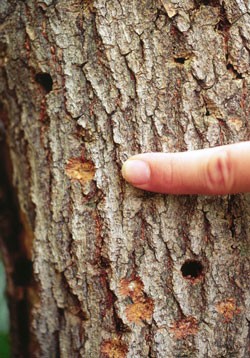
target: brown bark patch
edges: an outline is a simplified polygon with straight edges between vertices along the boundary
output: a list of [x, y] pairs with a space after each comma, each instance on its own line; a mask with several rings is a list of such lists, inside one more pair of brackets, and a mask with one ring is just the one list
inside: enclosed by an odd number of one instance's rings
[[193, 317], [191, 316], [189, 316], [185, 318], [177, 321], [172, 324], [171, 331], [173, 332], [176, 339], [183, 339], [187, 337], [187, 336], [194, 335], [197, 333], [198, 329], [198, 324], [197, 320]]
[[131, 322], [137, 324], [141, 324], [145, 320], [150, 320], [152, 319], [153, 309], [154, 307], [153, 300], [149, 298], [146, 298], [142, 301], [136, 302], [128, 306], [125, 311], [127, 319]]
[[84, 184], [93, 180], [95, 173], [95, 169], [93, 163], [89, 162], [84, 162], [83, 163], [82, 158], [71, 158], [68, 162], [65, 168], [66, 173], [68, 177], [74, 180], [77, 180]]
[[133, 279], [122, 279], [120, 283], [120, 293], [121, 295], [130, 297], [133, 301], [137, 301], [141, 298], [143, 297], [143, 290], [144, 286], [140, 278], [137, 277]]
[[103, 342], [101, 346], [101, 353], [103, 358], [125, 358], [127, 354], [128, 350], [127, 345], [119, 339], [117, 338], [113, 338], [115, 339], [112, 339], [104, 341]]
[[238, 315], [241, 311], [240, 308], [237, 307], [236, 302], [234, 298], [229, 298], [225, 300], [220, 302], [216, 305], [216, 311], [222, 315], [223, 315], [225, 323], [226, 322], [230, 322], [237, 313]]
[[125, 313], [128, 320], [129, 321], [136, 324], [142, 324], [143, 321], [152, 319], [153, 310], [154, 308], [154, 304], [152, 299], [146, 296], [145, 292], [143, 291], [144, 287], [143, 283], [139, 277], [135, 277], [128, 279], [126, 278], [121, 280], [120, 285], [120, 294], [123, 296], [130, 297], [133, 303], [127, 306]]
[[22, 246], [23, 252], [24, 252], [26, 257], [30, 260], [32, 259], [33, 242], [34, 238], [34, 233], [31, 227], [28, 219], [26, 215], [23, 211], [20, 210], [20, 220], [22, 224], [22, 227], [23, 229], [21, 233], [20, 242]]

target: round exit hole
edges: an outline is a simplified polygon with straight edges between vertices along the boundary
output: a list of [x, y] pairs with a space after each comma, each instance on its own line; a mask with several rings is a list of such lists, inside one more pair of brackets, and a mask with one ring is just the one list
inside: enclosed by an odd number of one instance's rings
[[193, 280], [198, 278], [202, 276], [203, 270], [203, 266], [201, 262], [197, 260], [188, 260], [182, 265], [181, 270], [182, 274], [184, 278]]
[[48, 73], [37, 73], [35, 76], [35, 81], [41, 85], [48, 94], [52, 89], [53, 87], [53, 81], [51, 75]]

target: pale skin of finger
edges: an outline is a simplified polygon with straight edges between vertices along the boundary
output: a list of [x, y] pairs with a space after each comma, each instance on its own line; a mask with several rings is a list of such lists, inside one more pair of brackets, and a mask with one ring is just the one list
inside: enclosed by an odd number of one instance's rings
[[241, 142], [241, 143], [200, 150], [175, 153], [148, 153], [135, 155], [127, 160], [124, 164], [122, 170], [123, 177], [131, 184], [136, 187], [145, 190], [162, 193], [173, 194], [194, 194], [221, 195], [245, 192], [250, 192], [250, 142]]

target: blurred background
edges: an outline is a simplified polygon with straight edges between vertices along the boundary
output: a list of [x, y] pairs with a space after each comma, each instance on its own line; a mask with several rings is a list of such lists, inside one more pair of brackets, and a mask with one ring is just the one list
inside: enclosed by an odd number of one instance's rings
[[0, 358], [9, 358], [10, 356], [9, 334], [9, 316], [7, 303], [5, 294], [6, 282], [5, 272], [1, 257], [0, 258]]

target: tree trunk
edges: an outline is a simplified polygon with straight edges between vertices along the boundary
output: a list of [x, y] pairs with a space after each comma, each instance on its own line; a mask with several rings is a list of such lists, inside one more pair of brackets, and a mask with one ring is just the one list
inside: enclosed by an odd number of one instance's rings
[[201, 1], [149, 0], [118, 1], [92, 0], [0, 0], [0, 11], [1, 175], [1, 242], [8, 279], [8, 291], [12, 321], [13, 357], [104, 357], [108, 358], [143, 357], [248, 357], [250, 348], [249, 244], [250, 240], [250, 195], [207, 196], [175, 196], [151, 194], [133, 188], [121, 178], [120, 169], [125, 159], [136, 153], [150, 151], [172, 152], [210, 147], [249, 139], [250, 88], [250, 5], [248, 0]]

